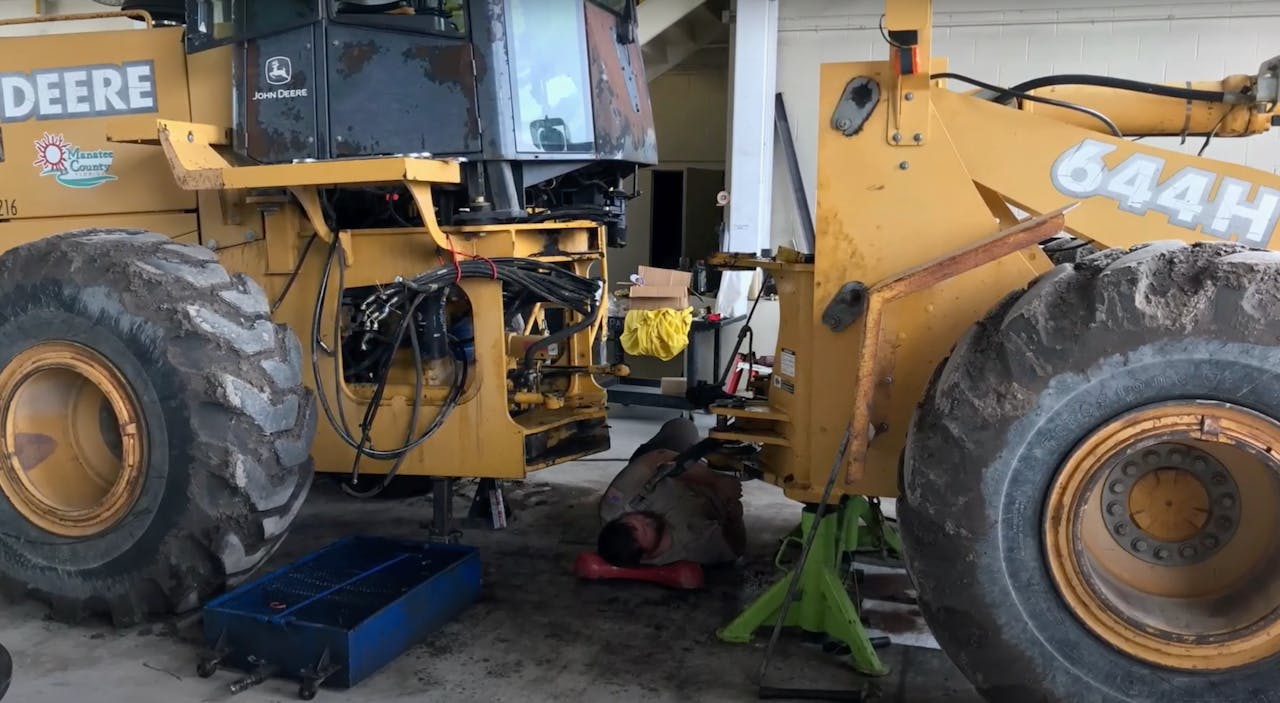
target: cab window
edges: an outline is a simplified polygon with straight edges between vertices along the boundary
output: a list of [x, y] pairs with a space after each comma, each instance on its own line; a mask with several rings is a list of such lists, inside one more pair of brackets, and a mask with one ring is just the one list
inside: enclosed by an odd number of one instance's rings
[[410, 32], [460, 38], [468, 36], [468, 24], [465, 2], [461, 0], [402, 0], [394, 3], [376, 0], [330, 0], [330, 17], [337, 22], [404, 30]]
[[274, 0], [267, 2], [248, 0], [187, 0], [188, 25], [187, 38], [188, 50], [193, 51], [207, 49], [234, 41], [274, 34], [318, 20], [318, 11], [313, 0]]

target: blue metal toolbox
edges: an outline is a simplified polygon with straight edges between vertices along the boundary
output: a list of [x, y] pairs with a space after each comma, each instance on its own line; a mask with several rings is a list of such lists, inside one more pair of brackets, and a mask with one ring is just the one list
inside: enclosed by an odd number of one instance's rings
[[286, 677], [300, 682], [300, 698], [313, 699], [322, 684], [346, 689], [365, 679], [455, 617], [478, 599], [481, 587], [481, 564], [476, 549], [456, 544], [425, 543], [368, 537], [349, 537], [211, 601], [203, 610], [203, 631], [207, 649], [199, 664], [198, 675], [207, 678], [224, 666], [247, 674], [228, 688], [236, 694], [272, 677]]

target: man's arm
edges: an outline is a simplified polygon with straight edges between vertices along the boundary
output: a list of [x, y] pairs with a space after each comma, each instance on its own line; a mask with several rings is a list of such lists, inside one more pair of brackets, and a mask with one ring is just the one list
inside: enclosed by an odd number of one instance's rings
[[688, 467], [677, 479], [692, 485], [700, 485], [711, 489], [724, 504], [729, 505], [740, 502], [742, 491], [741, 482], [735, 478], [713, 471], [704, 462], [699, 461]]
[[728, 502], [729, 508], [728, 513], [723, 522], [722, 527], [725, 540], [737, 556], [742, 556], [746, 553], [747, 543], [747, 538], [742, 503], [737, 500]]
[[637, 457], [632, 461], [615, 477], [602, 496], [599, 503], [599, 509], [602, 520], [607, 522], [627, 512], [627, 507], [632, 498], [641, 492], [646, 484], [656, 473], [661, 465], [675, 456], [675, 452], [664, 450], [653, 450]]
[[747, 541], [742, 502], [741, 504], [742, 489], [741, 480], [716, 472], [703, 463], [699, 461], [679, 477], [688, 484], [705, 486], [718, 497], [723, 513], [719, 522], [724, 541], [737, 557], [745, 554]]

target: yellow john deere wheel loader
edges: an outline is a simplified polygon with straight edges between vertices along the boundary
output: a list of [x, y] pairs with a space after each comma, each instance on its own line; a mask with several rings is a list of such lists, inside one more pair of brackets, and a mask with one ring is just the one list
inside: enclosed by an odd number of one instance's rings
[[[604, 329], [605, 249], [626, 244], [624, 179], [656, 159], [656, 143], [632, 0], [551, 0], [368, 2], [205, 0], [123, 1], [112, 12], [8, 21], [66, 23], [63, 34], [0, 38], [0, 433], [0, 584], [50, 601], [59, 618], [102, 612], [125, 624], [154, 613], [189, 610], [253, 572], [278, 546], [308, 493], [314, 471], [349, 475], [342, 485], [355, 496], [373, 496], [394, 476], [510, 478], [608, 448], [605, 393], [596, 376], [626, 372], [595, 363]], [[76, 22], [101, 16], [133, 18], [132, 28], [84, 33]]]
[[780, 294], [778, 346], [766, 398], [716, 400], [716, 438], [761, 445], [764, 477], [805, 506], [802, 528], [806, 557], [719, 635], [739, 643], [778, 621], [850, 642], [855, 666], [869, 675], [885, 673], [839, 583], [844, 557], [877, 522], [876, 497], [897, 497], [901, 549], [928, 623], [945, 651], [987, 699], [1003, 701], [1280, 701], [1280, 252], [1280, 175], [1152, 145], [1137, 137], [1182, 135], [1202, 140], [1260, 134], [1280, 122], [1280, 59], [1265, 62], [1256, 73], [1197, 83], [1152, 84], [1090, 74], [1050, 76], [1004, 87], [952, 72], [931, 53], [931, 2], [888, 0], [883, 20], [886, 60], [821, 66], [815, 247], [810, 254], [785, 249], [775, 258], [726, 251], [715, 259], [720, 267], [768, 270]]
[[[121, 620], [192, 607], [261, 564], [290, 526], [314, 469], [352, 475], [353, 494], [395, 475], [513, 477], [608, 446], [595, 354], [607, 246], [625, 243], [623, 177], [656, 155], [631, 2], [521, 0], [451, 3], [189, 1], [123, 3], [144, 29], [2, 39], [0, 58], [0, 244], [0, 578], [9, 589], [40, 594], [62, 615], [106, 611]], [[721, 265], [769, 270], [782, 299], [777, 360], [766, 399], [716, 401], [716, 438], [759, 446], [763, 475], [805, 506], [803, 525], [823, 567], [768, 592], [721, 636], [741, 640], [798, 596], [791, 623], [854, 640], [861, 626], [831, 570], [870, 511], [849, 512], [862, 498], [900, 496], [902, 549], [938, 642], [991, 700], [1270, 700], [1280, 688], [1280, 517], [1280, 261], [1273, 238], [1280, 213], [1280, 176], [1132, 141], [1135, 136], [1240, 137], [1267, 131], [1280, 103], [1280, 61], [1215, 82], [1158, 85], [1097, 76], [1053, 76], [1006, 88], [951, 74], [930, 52], [930, 2], [890, 0], [884, 22], [890, 60], [822, 67], [816, 250], [809, 256], [722, 255]], [[883, 673], [869, 647], [853, 650], [866, 671]], [[972, 93], [945, 89], [950, 78], [975, 84]]]

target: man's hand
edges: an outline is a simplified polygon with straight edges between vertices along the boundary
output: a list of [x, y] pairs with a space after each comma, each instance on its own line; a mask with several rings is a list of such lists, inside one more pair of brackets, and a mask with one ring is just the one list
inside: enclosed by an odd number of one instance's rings
[[716, 487], [717, 493], [725, 503], [731, 506], [736, 506], [739, 511], [741, 510], [741, 500], [743, 493], [742, 482], [732, 477], [719, 474], [715, 475], [718, 480]]

